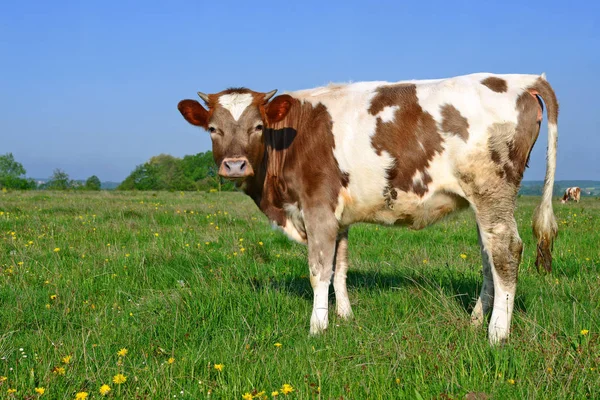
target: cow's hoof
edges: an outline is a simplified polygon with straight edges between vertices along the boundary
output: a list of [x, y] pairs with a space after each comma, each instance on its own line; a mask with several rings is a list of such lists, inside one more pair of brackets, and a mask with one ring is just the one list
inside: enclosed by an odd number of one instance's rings
[[328, 309], [318, 309], [313, 311], [310, 322], [310, 335], [317, 335], [323, 332], [327, 329], [328, 323]]
[[341, 318], [345, 320], [349, 320], [353, 318], [354, 316], [351, 308], [349, 305], [346, 307], [337, 307], [336, 314]]

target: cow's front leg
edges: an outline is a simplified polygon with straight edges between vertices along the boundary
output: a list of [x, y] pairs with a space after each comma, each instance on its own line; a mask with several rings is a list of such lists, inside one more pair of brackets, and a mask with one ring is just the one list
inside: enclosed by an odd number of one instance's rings
[[328, 301], [329, 287], [332, 279], [334, 258], [336, 247], [336, 240], [339, 227], [333, 212], [327, 211], [320, 207], [316, 209], [304, 211], [306, 229], [308, 242], [308, 258], [310, 273], [310, 280], [314, 294], [313, 308], [310, 323], [310, 333], [314, 335], [324, 331], [328, 325]]

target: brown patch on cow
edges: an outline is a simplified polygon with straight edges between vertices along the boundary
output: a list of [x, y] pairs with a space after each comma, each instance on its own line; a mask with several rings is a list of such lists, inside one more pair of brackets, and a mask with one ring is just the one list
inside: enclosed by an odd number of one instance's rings
[[350, 174], [346, 172], [342, 172], [341, 175], [341, 183], [344, 188], [347, 188], [349, 184], [350, 179], [349, 175]]
[[469, 126], [468, 120], [453, 106], [449, 104], [446, 104], [441, 107], [442, 124], [441, 122], [442, 131], [446, 132], [451, 133], [461, 137], [464, 142], [468, 142], [469, 134], [468, 130]]
[[327, 207], [333, 212], [337, 204], [337, 198], [344, 182], [349, 183], [349, 176], [342, 173], [333, 154], [335, 144], [332, 132], [332, 119], [326, 107], [321, 104], [314, 106], [288, 96], [290, 103], [289, 111], [281, 121], [269, 124], [264, 131], [264, 140], [266, 152], [266, 171], [263, 188], [263, 195], [259, 205], [261, 210], [280, 225], [285, 218], [284, 205], [298, 203], [299, 207]]
[[372, 145], [378, 155], [385, 151], [394, 159], [395, 165], [389, 168], [387, 172], [387, 178], [391, 186], [407, 192], [412, 191], [422, 196], [428, 189], [424, 178], [423, 184], [413, 184], [413, 176], [419, 171], [424, 172], [435, 155], [443, 151], [443, 139], [439, 133], [434, 118], [420, 106], [416, 93], [416, 86], [412, 84], [398, 84], [379, 87], [371, 103], [369, 110], [370, 115], [376, 115], [386, 107], [397, 106], [392, 122], [383, 122], [381, 118], [377, 118], [376, 131], [371, 140]]
[[517, 113], [517, 124], [515, 125], [508, 123], [501, 124], [497, 123], [492, 125], [488, 130], [489, 134], [488, 145], [491, 159], [497, 166], [497, 175], [503, 177], [511, 184], [518, 187], [521, 181], [530, 156], [531, 151], [538, 137], [540, 126], [540, 122], [538, 116], [539, 105], [536, 97], [527, 91], [518, 96], [515, 106]]
[[432, 182], [432, 178], [426, 171], [422, 173], [422, 177], [421, 181], [413, 182], [413, 191], [418, 195], [422, 197], [427, 191], [428, 189], [428, 184]]
[[495, 171], [497, 176], [508, 182], [512, 185], [519, 185], [520, 179], [518, 175], [518, 171], [513, 161], [510, 156], [514, 147], [513, 143], [515, 134], [516, 126], [514, 123], [494, 123], [488, 129], [488, 149], [490, 157], [496, 167]]
[[397, 198], [397, 190], [392, 187], [394, 186], [389, 185], [384, 188], [384, 189], [382, 194], [384, 198], [385, 202], [387, 208], [392, 209], [394, 209], [394, 202]]
[[507, 82], [504, 79], [496, 77], [489, 77], [482, 80], [481, 83], [482, 84], [487, 87], [491, 90], [498, 93], [502, 93], [507, 92], [508, 88]]
[[500, 166], [502, 165], [502, 160], [500, 154], [497, 150], [493, 149], [490, 149], [490, 155], [493, 162], [494, 160], [494, 163]]
[[518, 182], [512, 182], [515, 184], [520, 184], [524, 171], [527, 166], [531, 151], [538, 137], [540, 128], [540, 120], [538, 120], [538, 112], [539, 106], [537, 98], [527, 92], [522, 94], [517, 98], [516, 107], [518, 114], [517, 124], [513, 141], [509, 146], [509, 157], [513, 164], [515, 169]]
[[549, 123], [557, 124], [557, 120], [559, 111], [559, 105], [554, 91], [548, 82], [544, 79], [540, 77], [536, 81], [532, 86], [528, 88], [529, 93], [533, 95], [537, 95], [541, 96], [546, 105]]

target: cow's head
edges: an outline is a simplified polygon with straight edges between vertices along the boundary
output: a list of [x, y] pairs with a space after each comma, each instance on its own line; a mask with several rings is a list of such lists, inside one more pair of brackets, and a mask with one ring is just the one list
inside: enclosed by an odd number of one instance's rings
[[214, 160], [219, 167], [218, 174], [226, 178], [242, 180], [253, 175], [261, 162], [264, 155], [263, 129], [270, 123], [279, 122], [284, 118], [291, 106], [290, 96], [286, 95], [279, 96], [268, 103], [277, 90], [266, 93], [255, 92], [245, 88], [226, 89], [227, 90], [214, 94], [197, 93], [207, 106], [208, 110], [195, 100], [182, 100], [178, 105], [179, 111], [190, 124], [202, 127], [210, 133], [212, 142]]

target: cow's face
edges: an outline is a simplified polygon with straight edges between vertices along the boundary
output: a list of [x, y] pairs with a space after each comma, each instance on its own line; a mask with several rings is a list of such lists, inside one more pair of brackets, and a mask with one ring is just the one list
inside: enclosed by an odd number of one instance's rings
[[[247, 89], [229, 89], [220, 93], [207, 95], [202, 93], [198, 93], [208, 107], [208, 111], [198, 102], [194, 100], [183, 100], [178, 105], [178, 109], [186, 120], [191, 124], [202, 127], [210, 133], [212, 142], [214, 160], [219, 167], [219, 175], [229, 179], [243, 180], [248, 177], [254, 175], [264, 155], [263, 130], [268, 121], [274, 119], [268, 117], [270, 104], [266, 104], [276, 91], [265, 93], [254, 92]], [[271, 113], [274, 117], [283, 118], [290, 106], [284, 106], [285, 113]], [[277, 110], [283, 109], [279, 104]], [[279, 96], [278, 98], [289, 96]]]

